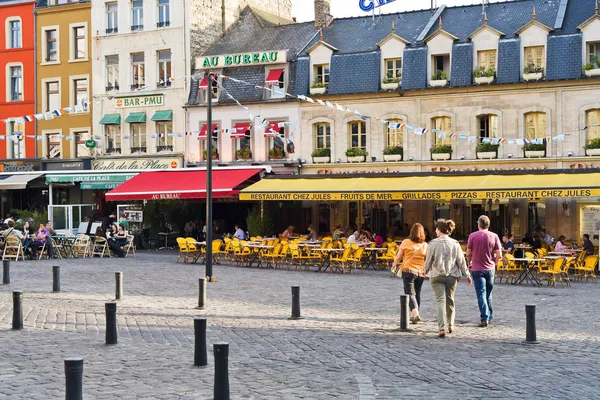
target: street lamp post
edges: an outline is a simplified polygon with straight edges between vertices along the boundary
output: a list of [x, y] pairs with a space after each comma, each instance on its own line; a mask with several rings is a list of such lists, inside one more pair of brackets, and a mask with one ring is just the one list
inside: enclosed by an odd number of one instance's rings
[[211, 73], [206, 73], [207, 81], [207, 149], [206, 172], [206, 245], [205, 268], [205, 275], [208, 282], [213, 282], [214, 280], [212, 269], [213, 256], [212, 251], [212, 228], [213, 220], [212, 197], [212, 137], [213, 133], [212, 124], [212, 83], [213, 77]]

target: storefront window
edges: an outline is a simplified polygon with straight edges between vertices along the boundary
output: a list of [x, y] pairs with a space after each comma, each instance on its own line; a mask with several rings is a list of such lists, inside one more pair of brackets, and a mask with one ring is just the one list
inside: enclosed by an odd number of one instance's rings
[[172, 130], [172, 121], [166, 122], [157, 122], [156, 127], [157, 128], [158, 140], [157, 151], [173, 151], [173, 139], [174, 141]]
[[450, 203], [436, 203], [436, 216], [435, 220], [444, 219], [450, 219], [451, 214], [450, 209]]
[[387, 139], [386, 146], [391, 147], [403, 147], [404, 129], [400, 129], [400, 125], [404, 122], [401, 120], [391, 120], [386, 124], [387, 130]]
[[590, 110], [586, 112], [586, 117], [587, 135], [586, 139], [588, 143], [595, 139], [600, 138], [600, 109], [593, 109], [595, 110]]
[[321, 234], [328, 232], [331, 232], [330, 226], [331, 206], [328, 204], [319, 204], [318, 208], [319, 216], [318, 232]]
[[533, 112], [525, 114], [525, 127], [526, 139], [545, 139], [546, 135], [546, 114], [541, 112]]
[[[433, 133], [435, 140], [435, 145], [446, 145], [450, 146], [451, 142], [450, 133], [452, 133], [452, 123], [450, 117], [436, 117], [431, 119], [431, 125], [432, 129], [437, 131]], [[440, 132], [446, 133], [445, 138], [440, 138], [439, 135]]]
[[121, 153], [121, 130], [120, 125], [105, 125], [105, 134], [106, 152], [107, 154], [114, 153]]
[[403, 212], [401, 204], [389, 204], [388, 209], [390, 232], [390, 236], [406, 236], [408, 232], [404, 232], [403, 225]]
[[360, 148], [365, 149], [367, 144], [366, 125], [365, 121], [354, 121], [349, 123], [350, 139], [350, 148]]
[[539, 232], [540, 229], [545, 228], [546, 224], [546, 206], [545, 202], [530, 202], [529, 205], [528, 216], [529, 222], [528, 226], [529, 228], [529, 232]]
[[348, 215], [349, 217], [349, 225], [352, 230], [355, 231], [358, 229], [360, 223], [359, 218], [359, 203], [357, 202], [350, 202], [349, 205]]
[[130, 139], [131, 147], [131, 152], [134, 153], [141, 152], [143, 153], [147, 151], [146, 140], [146, 124], [136, 123], [131, 124], [131, 135]]
[[326, 123], [319, 123], [314, 125], [315, 129], [316, 141], [316, 149], [331, 149], [331, 128], [330, 124]]

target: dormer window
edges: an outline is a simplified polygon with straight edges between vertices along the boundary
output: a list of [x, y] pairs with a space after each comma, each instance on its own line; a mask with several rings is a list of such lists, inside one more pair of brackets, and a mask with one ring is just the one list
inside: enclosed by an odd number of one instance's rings
[[267, 69], [266, 71], [267, 77], [266, 75], [265, 86], [271, 90], [266, 90], [266, 99], [281, 99], [286, 97], [286, 76], [285, 69], [280, 67], [280, 68]]
[[526, 24], [515, 32], [519, 36], [521, 45], [521, 65], [523, 73], [523, 79], [527, 81], [542, 79], [545, 73], [546, 57], [546, 49], [548, 34], [551, 30], [551, 28], [537, 21], [536, 11], [533, 7], [532, 19]]
[[329, 84], [330, 70], [330, 65], [328, 64], [321, 64], [319, 65], [315, 65], [314, 68], [314, 77], [315, 75], [314, 83], [317, 83], [322, 84], [327, 88]]
[[385, 77], [389, 79], [396, 79], [400, 80], [402, 75], [402, 58], [392, 58], [388, 59], [385, 59]]
[[452, 50], [453, 43], [459, 38], [443, 30], [441, 16], [439, 22], [438, 29], [424, 41], [427, 43], [428, 55], [429, 84], [434, 87], [441, 87], [447, 84], [451, 74]]
[[382, 86], [381, 88], [385, 90], [394, 90], [400, 85], [402, 77], [402, 60], [405, 47], [408, 41], [399, 36], [395, 32], [395, 26], [393, 22], [391, 28], [391, 33], [385, 38], [377, 44], [380, 49], [383, 62], [381, 68]]
[[600, 57], [600, 42], [588, 42], [587, 45], [587, 62], [591, 63], [595, 68], [597, 66], [595, 65], [597, 61]]
[[496, 70], [497, 50], [485, 50], [483, 51], [479, 51], [477, 55], [477, 65], [479, 69], [486, 70], [491, 70], [489, 69]]
[[582, 37], [582, 58], [585, 74], [589, 76], [595, 76], [600, 75], [600, 16], [598, 3], [596, 0], [595, 11], [593, 15], [577, 27], [581, 31]]
[[543, 70], [545, 69], [545, 55], [544, 46], [532, 46], [524, 48], [524, 55], [525, 67], [530, 69]]
[[[440, 74], [440, 72], [445, 72], [448, 76], [450, 72], [450, 54], [442, 54], [440, 55], [432, 55], [432, 74]], [[436, 79], [442, 79], [441, 77]]]
[[330, 69], [331, 59], [333, 52], [339, 50], [323, 40], [323, 30], [321, 30], [319, 40], [306, 52], [310, 55], [311, 73], [310, 79], [311, 83], [310, 94], [323, 94], [328, 89], [330, 80]]

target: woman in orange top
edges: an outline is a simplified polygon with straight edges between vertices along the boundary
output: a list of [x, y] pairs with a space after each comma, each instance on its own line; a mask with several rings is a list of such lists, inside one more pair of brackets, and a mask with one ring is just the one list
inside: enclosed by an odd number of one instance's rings
[[424, 281], [424, 269], [425, 257], [427, 250], [427, 244], [425, 241], [425, 232], [423, 226], [419, 223], [415, 223], [411, 229], [409, 237], [402, 242], [396, 257], [392, 266], [392, 271], [396, 270], [398, 264], [403, 261], [400, 267], [403, 281], [405, 294], [409, 295], [410, 299], [409, 303], [412, 315], [411, 320], [412, 324], [417, 324], [421, 320], [419, 312], [421, 287]]

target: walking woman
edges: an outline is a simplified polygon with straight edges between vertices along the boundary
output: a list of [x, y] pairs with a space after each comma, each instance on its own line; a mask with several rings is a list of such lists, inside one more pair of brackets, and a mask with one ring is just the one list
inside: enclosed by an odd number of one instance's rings
[[451, 220], [438, 220], [436, 224], [436, 233], [438, 237], [430, 242], [427, 250], [424, 269], [426, 274], [429, 274], [431, 285], [436, 297], [436, 306], [439, 331], [438, 338], [444, 338], [447, 332], [452, 334], [455, 320], [455, 314], [454, 293], [456, 288], [456, 284], [460, 281], [462, 275], [466, 275], [469, 286], [472, 284], [472, 279], [466, 263], [464, 255], [460, 245], [456, 240], [449, 237], [455, 229], [455, 223]]
[[425, 240], [425, 232], [423, 227], [419, 222], [413, 225], [408, 238], [401, 243], [399, 250], [392, 266], [392, 271], [396, 271], [398, 265], [402, 261], [400, 268], [403, 281], [405, 294], [410, 296], [409, 304], [412, 314], [411, 321], [414, 325], [421, 321], [420, 314], [419, 315], [421, 289], [424, 281], [424, 270], [425, 258], [428, 246]]

